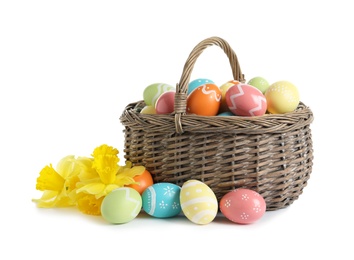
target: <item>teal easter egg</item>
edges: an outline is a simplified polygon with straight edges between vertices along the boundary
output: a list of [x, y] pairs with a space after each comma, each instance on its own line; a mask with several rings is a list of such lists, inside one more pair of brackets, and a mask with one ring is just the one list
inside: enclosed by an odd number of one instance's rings
[[235, 115], [231, 112], [223, 112], [221, 113], [220, 113], [216, 116], [233, 116]]
[[262, 77], [254, 77], [248, 81], [248, 84], [257, 88], [258, 89], [264, 94], [269, 87], [270, 85], [266, 79]]
[[162, 94], [168, 91], [173, 91], [176, 89], [174, 87], [168, 84], [162, 83], [155, 83], [148, 86], [144, 89], [143, 95], [143, 99], [146, 105], [155, 107], [156, 102], [157, 100], [161, 95]]
[[205, 84], [214, 83], [212, 80], [203, 78], [200, 78], [196, 79], [190, 82], [188, 86], [187, 95], [188, 95], [194, 90], [200, 86]]
[[115, 189], [106, 195], [103, 200], [101, 206], [101, 214], [104, 219], [110, 223], [115, 224], [119, 224], [126, 223], [132, 220], [140, 213], [142, 206], [142, 199], [140, 193], [134, 189], [129, 187], [123, 187]]
[[166, 218], [173, 217], [177, 215], [181, 212], [180, 199], [180, 192], [181, 188], [176, 184], [168, 183], [160, 182], [162, 183], [157, 183], [150, 186], [143, 192], [142, 197], [142, 207], [145, 212], [151, 216], [158, 218]]

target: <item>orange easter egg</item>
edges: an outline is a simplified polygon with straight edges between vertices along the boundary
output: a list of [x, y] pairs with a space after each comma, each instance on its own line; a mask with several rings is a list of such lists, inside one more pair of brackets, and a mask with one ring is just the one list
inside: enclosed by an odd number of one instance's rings
[[200, 86], [194, 90], [188, 95], [187, 102], [187, 113], [205, 116], [213, 116], [217, 115], [220, 107], [221, 99], [222, 95], [219, 87], [214, 84], [205, 84]]
[[137, 175], [133, 178], [135, 182], [137, 182], [140, 184], [133, 184], [126, 186], [132, 188], [139, 192], [141, 195], [145, 190], [145, 189], [154, 184], [152, 176], [150, 172], [146, 170], [142, 173], [143, 174]]

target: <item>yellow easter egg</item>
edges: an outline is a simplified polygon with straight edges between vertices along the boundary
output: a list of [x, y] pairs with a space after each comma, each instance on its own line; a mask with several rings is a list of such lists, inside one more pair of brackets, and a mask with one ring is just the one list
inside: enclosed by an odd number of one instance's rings
[[291, 112], [295, 110], [299, 104], [300, 100], [299, 93], [297, 87], [291, 83], [287, 81], [278, 81], [269, 86], [269, 87], [265, 93], [265, 95], [267, 102], [267, 109], [269, 113], [276, 114], [283, 114], [289, 112]]
[[218, 210], [218, 204], [217, 199], [214, 193], [209, 186], [202, 182], [197, 180], [189, 180], [182, 185], [180, 193], [180, 198], [181, 208], [185, 216], [192, 222], [196, 224], [207, 224], [213, 221], [217, 214]]
[[147, 105], [147, 106], [144, 107], [140, 112], [140, 113], [145, 114], [156, 114], [156, 110], [155, 107]]
[[230, 111], [227, 104], [226, 99], [226, 91], [232, 86], [240, 83], [239, 81], [235, 80], [231, 80], [227, 82], [220, 86], [220, 90], [222, 94], [221, 102], [220, 106], [219, 113], [228, 112]]

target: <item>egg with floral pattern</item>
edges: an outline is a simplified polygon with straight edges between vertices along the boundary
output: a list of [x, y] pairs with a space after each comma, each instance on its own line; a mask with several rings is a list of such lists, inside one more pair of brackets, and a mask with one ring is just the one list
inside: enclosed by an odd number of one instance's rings
[[164, 182], [159, 182], [161, 183], [156, 183], [146, 188], [142, 195], [142, 207], [145, 212], [149, 215], [158, 218], [166, 218], [173, 217], [177, 215], [181, 212], [180, 199], [180, 186], [176, 185], [176, 184]]
[[233, 222], [240, 224], [250, 224], [255, 222], [261, 218], [264, 214], [266, 210], [266, 203], [263, 197], [258, 193], [250, 189], [240, 188], [235, 190], [234, 190], [227, 193], [221, 198], [219, 208], [220, 206], [220, 210], [224, 216]]

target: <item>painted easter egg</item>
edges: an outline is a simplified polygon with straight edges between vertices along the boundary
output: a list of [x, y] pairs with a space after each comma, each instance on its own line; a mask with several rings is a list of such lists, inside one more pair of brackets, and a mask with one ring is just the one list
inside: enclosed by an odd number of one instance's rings
[[226, 91], [232, 86], [236, 84], [239, 84], [240, 82], [236, 80], [231, 80], [227, 82], [220, 86], [220, 90], [222, 94], [222, 97], [220, 106], [219, 113], [226, 112], [230, 112], [230, 111], [227, 104], [226, 99]]
[[133, 178], [136, 183], [128, 185], [126, 186], [129, 187], [130, 187], [136, 190], [141, 194], [150, 186], [154, 184], [153, 178], [151, 174], [148, 170], [145, 169], [143, 173], [139, 175], [134, 176]]
[[173, 112], [175, 112], [174, 111], [175, 91], [169, 91], [165, 92], [157, 99], [155, 107], [156, 113], [157, 114], [169, 114]]
[[219, 88], [214, 84], [205, 84], [198, 87], [188, 96], [187, 101], [187, 113], [205, 116], [213, 116], [217, 115], [220, 106], [221, 98], [221, 92]]
[[268, 111], [273, 114], [281, 114], [294, 111], [299, 104], [300, 100], [299, 93], [297, 87], [293, 84], [287, 81], [279, 81], [270, 85], [265, 94], [267, 100], [268, 106]]
[[184, 214], [190, 221], [196, 224], [207, 224], [213, 221], [217, 214], [218, 210], [218, 203], [215, 194], [211, 189], [211, 188], [204, 183], [198, 180], [189, 180], [184, 183], [181, 188], [180, 197], [181, 207]]
[[270, 84], [268, 82], [265, 78], [261, 77], [257, 76], [259, 77], [255, 77], [249, 80], [247, 84], [251, 85], [255, 87], [261, 91], [264, 94], [268, 88]]
[[140, 213], [142, 206], [142, 200], [141, 196], [138, 191], [132, 188], [128, 187], [122, 187], [113, 190], [105, 196], [102, 202], [101, 207], [101, 214], [104, 219], [109, 222], [115, 224], [119, 224], [126, 223], [132, 220]]
[[219, 204], [220, 210], [224, 216], [233, 222], [240, 224], [249, 224], [253, 223], [261, 218], [264, 214], [266, 210], [266, 203], [264, 199], [260, 194], [255, 191], [248, 189], [241, 188], [229, 192], [224, 195], [221, 199]]
[[209, 84], [210, 82], [210, 84], [215, 83], [212, 80], [203, 78], [200, 78], [196, 79], [190, 82], [188, 86], [187, 95], [188, 95], [198, 87], [205, 84]]
[[144, 89], [143, 95], [143, 99], [146, 105], [155, 107], [156, 102], [162, 93], [164, 93], [168, 91], [174, 90], [176, 89], [172, 86], [168, 84], [164, 83], [155, 83], [148, 86]]
[[146, 106], [139, 112], [142, 114], [156, 114], [156, 110], [154, 106]]
[[228, 89], [226, 93], [226, 101], [231, 112], [236, 115], [243, 116], [259, 116], [265, 114], [267, 107], [267, 101], [265, 97], [260, 90], [250, 85], [241, 83], [233, 86]]
[[180, 199], [180, 191], [181, 187], [171, 183], [167, 183], [161, 182], [162, 183], [157, 183], [150, 186], [143, 192], [142, 197], [143, 202], [142, 206], [144, 211], [148, 214], [154, 217], [161, 218], [167, 218], [172, 217], [177, 215], [181, 212]]
[[228, 111], [224, 112], [222, 112], [216, 115], [219, 116], [235, 116], [232, 112]]

